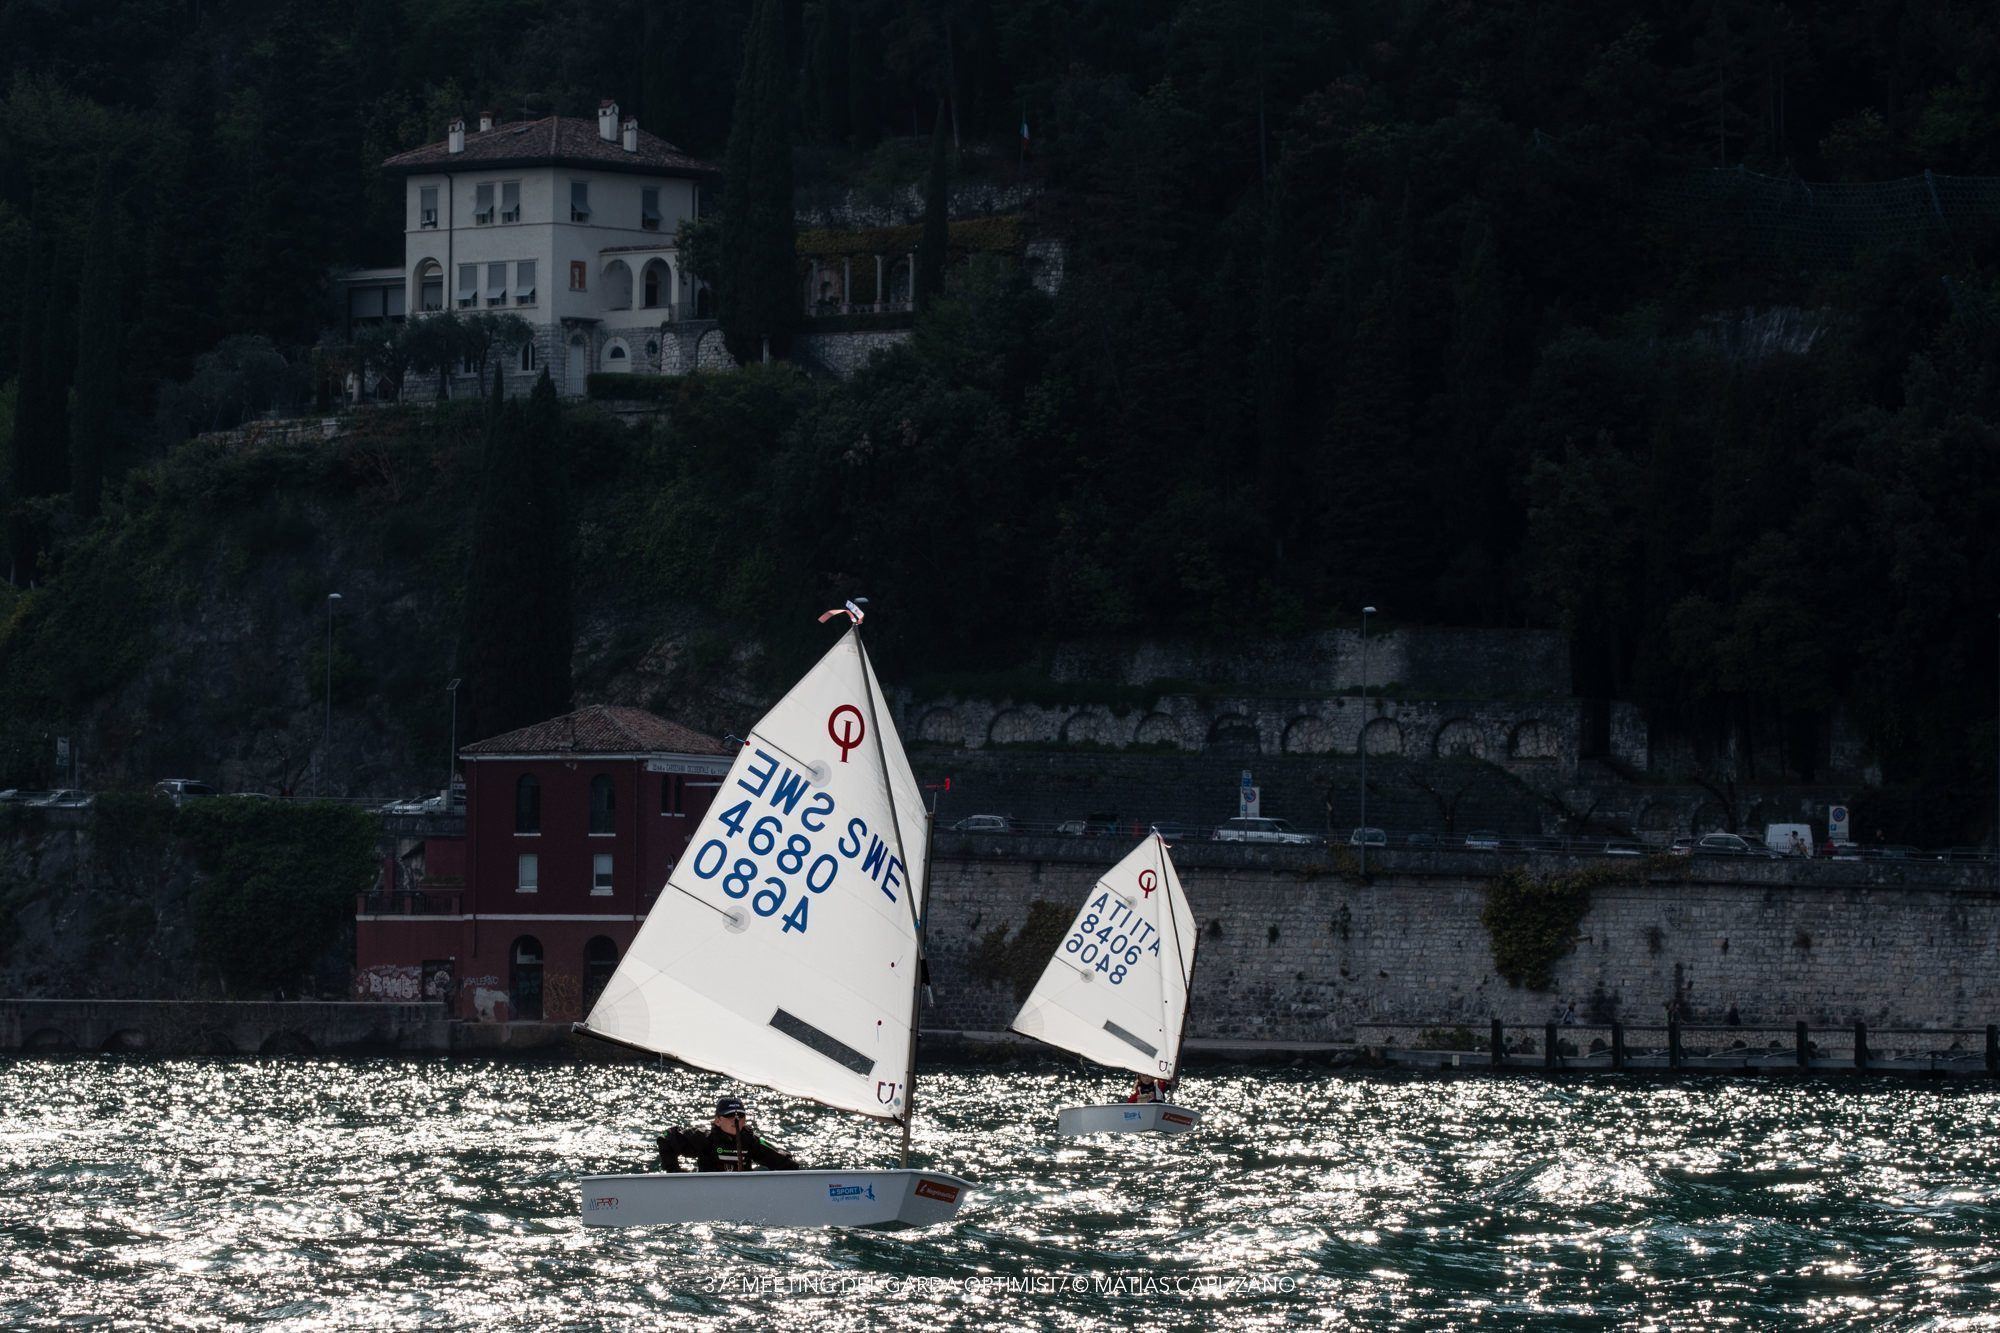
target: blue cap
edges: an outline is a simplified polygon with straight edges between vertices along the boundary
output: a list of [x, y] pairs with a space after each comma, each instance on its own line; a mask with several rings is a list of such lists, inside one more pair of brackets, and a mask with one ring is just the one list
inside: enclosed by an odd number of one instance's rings
[[717, 1102], [715, 1113], [716, 1117], [742, 1116], [746, 1114], [742, 1100], [738, 1097], [732, 1096], [724, 1096]]

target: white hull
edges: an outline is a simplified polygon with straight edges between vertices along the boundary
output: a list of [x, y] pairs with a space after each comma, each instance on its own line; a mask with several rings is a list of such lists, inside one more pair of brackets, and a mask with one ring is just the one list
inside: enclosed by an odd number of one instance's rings
[[582, 1177], [580, 1184], [581, 1221], [588, 1226], [621, 1226], [711, 1222], [735, 1222], [794, 1227], [922, 1227], [951, 1220], [971, 1187], [967, 1182], [940, 1172], [878, 1169], [625, 1174]]
[[1059, 1113], [1058, 1133], [1067, 1137], [1098, 1133], [1153, 1132], [1176, 1134], [1191, 1132], [1199, 1122], [1199, 1112], [1167, 1103], [1135, 1103], [1062, 1108]]

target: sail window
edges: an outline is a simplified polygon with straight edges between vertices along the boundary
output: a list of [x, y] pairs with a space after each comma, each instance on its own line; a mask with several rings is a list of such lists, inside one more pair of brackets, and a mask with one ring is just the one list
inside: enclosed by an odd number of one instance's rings
[[1122, 1040], [1149, 1056], [1157, 1056], [1158, 1048], [1135, 1035], [1107, 1018], [1103, 1026], [1105, 1031]]
[[533, 774], [524, 774], [517, 780], [516, 792], [515, 833], [520, 834], [538, 834], [540, 830], [540, 783]]
[[589, 834], [594, 835], [612, 835], [615, 831], [615, 792], [612, 778], [606, 774], [598, 774], [591, 779], [589, 795]]
[[783, 1009], [778, 1009], [770, 1021], [770, 1026], [819, 1054], [860, 1075], [868, 1075], [874, 1068], [874, 1062], [871, 1058]]

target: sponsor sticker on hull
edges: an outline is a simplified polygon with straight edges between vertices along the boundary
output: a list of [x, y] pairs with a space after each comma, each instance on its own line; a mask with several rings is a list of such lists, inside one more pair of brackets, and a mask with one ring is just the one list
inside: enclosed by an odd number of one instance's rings
[[914, 1191], [917, 1196], [948, 1203], [957, 1202], [959, 1187], [943, 1182], [920, 1177]]
[[1165, 1122], [1174, 1124], [1191, 1126], [1195, 1121], [1190, 1117], [1170, 1112], [1162, 1112], [1161, 1119]]
[[620, 1199], [616, 1196], [601, 1196], [590, 1199], [586, 1204], [587, 1211], [610, 1210], [617, 1210], [620, 1206]]
[[872, 1201], [875, 1197], [872, 1184], [864, 1185], [852, 1185], [830, 1184], [828, 1190], [830, 1200], [841, 1202], [858, 1202], [864, 1200]]

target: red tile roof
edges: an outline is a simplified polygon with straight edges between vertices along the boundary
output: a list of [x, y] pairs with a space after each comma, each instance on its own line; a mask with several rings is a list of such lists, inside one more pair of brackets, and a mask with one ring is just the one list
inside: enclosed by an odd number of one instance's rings
[[722, 742], [640, 708], [614, 705], [597, 705], [462, 747], [465, 754], [632, 754], [665, 753], [701, 755], [729, 755], [734, 752]]
[[592, 169], [678, 176], [720, 176], [718, 168], [645, 131], [638, 131], [636, 153], [625, 153], [621, 142], [601, 139], [595, 120], [575, 117], [548, 117], [533, 121], [502, 124], [485, 133], [466, 131], [464, 151], [453, 155], [443, 140], [391, 156], [382, 163], [384, 170], [412, 173], [446, 169], [489, 169], [546, 165], [586, 166]]

